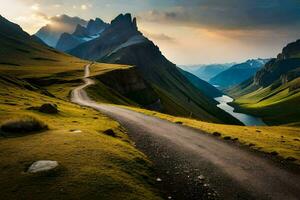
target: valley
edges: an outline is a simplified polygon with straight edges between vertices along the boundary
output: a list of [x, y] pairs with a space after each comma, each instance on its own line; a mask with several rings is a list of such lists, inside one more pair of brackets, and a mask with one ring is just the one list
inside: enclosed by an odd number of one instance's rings
[[[239, 63], [235, 62], [178, 66], [169, 60], [157, 44], [144, 35], [144, 25], [139, 27], [140, 16], [134, 17], [127, 13], [118, 15], [108, 23], [97, 17], [89, 20], [64, 15], [47, 18], [50, 22], [31, 36], [18, 25], [0, 15], [0, 192], [2, 199], [117, 199], [152, 199], [181, 199], [185, 200], [204, 199], [262, 199], [288, 200], [298, 199], [300, 195], [300, 94], [300, 40], [287, 44], [274, 59], [248, 59]], [[36, 163], [48, 163], [48, 166], [40, 166]], [[93, 8], [82, 5], [81, 10]], [[39, 171], [31, 170], [40, 167]]]

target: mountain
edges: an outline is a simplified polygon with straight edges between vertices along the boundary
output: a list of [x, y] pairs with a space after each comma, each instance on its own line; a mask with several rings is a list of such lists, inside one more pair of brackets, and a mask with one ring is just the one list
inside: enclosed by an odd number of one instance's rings
[[179, 66], [183, 69], [193, 74], [201, 79], [205, 81], [208, 81], [213, 77], [229, 68], [235, 64], [233, 63], [228, 63], [224, 64], [219, 64], [201, 65], [183, 66]]
[[251, 60], [247, 60], [246, 62], [235, 65], [224, 71], [215, 76], [209, 80], [209, 83], [216, 86], [221, 89], [226, 89], [243, 82], [253, 76], [268, 60], [266, 59], [253, 59]]
[[299, 106], [300, 98], [300, 39], [298, 41], [288, 44], [276, 58], [272, 59], [262, 68], [256, 73], [254, 77], [234, 87], [228, 91], [230, 95], [236, 98], [235, 104], [236, 108], [255, 115], [260, 116], [267, 122], [270, 124], [283, 124], [300, 123], [300, 110]]
[[141, 75], [155, 90], [160, 99], [159, 100], [163, 112], [176, 115], [187, 116], [193, 115], [195, 117], [203, 120], [234, 123], [239, 123], [226, 113], [216, 107], [217, 102], [199, 91], [177, 68], [174, 64], [167, 60], [161, 53], [158, 47], [139, 32], [135, 18], [132, 19], [131, 14], [121, 14], [114, 19], [111, 23], [102, 33], [98, 38], [82, 44], [67, 52], [80, 58], [109, 63], [125, 64], [135, 66], [138, 71]]
[[202, 80], [196, 76], [189, 72], [185, 71], [180, 68], [178, 68], [179, 71], [202, 93], [207, 96], [212, 98], [219, 97], [223, 95], [223, 93], [213, 86], [207, 82]]
[[142, 43], [147, 40], [141, 33], [137, 31], [136, 19], [132, 19], [130, 14], [126, 14], [124, 15], [122, 14], [118, 16], [113, 20], [112, 19], [110, 26], [105, 29], [106, 30], [102, 32], [101, 36], [93, 40], [84, 43], [69, 51], [68, 52], [73, 55], [82, 58], [92, 60], [96, 60], [101, 58], [121, 48], [126, 45], [129, 45], [137, 43]]
[[40, 38], [43, 42], [52, 47], [55, 47], [62, 33], [70, 33], [74, 32], [75, 29], [78, 24], [82, 26], [88, 25], [86, 21], [78, 17], [71, 17], [67, 15], [60, 15], [62, 16], [57, 16], [50, 18], [51, 23], [50, 23], [38, 30], [35, 34], [36, 36]]
[[67, 33], [63, 33], [60, 37], [55, 48], [61, 51], [66, 51], [70, 50], [83, 43], [94, 39], [100, 36], [101, 33], [105, 30], [108, 25], [100, 19], [96, 18], [95, 20], [90, 20], [87, 25], [87, 27], [82, 26], [78, 24], [75, 30], [72, 34]]

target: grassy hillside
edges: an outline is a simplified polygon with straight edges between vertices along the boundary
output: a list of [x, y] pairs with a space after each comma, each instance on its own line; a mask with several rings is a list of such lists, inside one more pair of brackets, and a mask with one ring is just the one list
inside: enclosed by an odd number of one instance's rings
[[[34, 41], [16, 25], [1, 18], [1, 26], [0, 37], [0, 126], [2, 130], [0, 134], [0, 180], [0, 191], [2, 199], [161, 199], [153, 188], [154, 183], [150, 161], [140, 152], [136, 150], [123, 129], [117, 122], [91, 109], [82, 107], [69, 102], [68, 96], [72, 88], [82, 84], [83, 68], [88, 62], [60, 53], [53, 49], [44, 46]], [[52, 172], [32, 174], [26, 172], [28, 167], [34, 162], [40, 160], [57, 160], [60, 166]], [[92, 75], [97, 76], [116, 69], [127, 69], [127, 66], [94, 63]], [[39, 112], [35, 108], [45, 103], [52, 103], [58, 105], [59, 114], [47, 114]], [[31, 124], [35, 132], [10, 132], [4, 131], [8, 124], [16, 129], [21, 126], [23, 130]], [[36, 122], [48, 125], [48, 129], [37, 130]], [[118, 95], [110, 92], [112, 99], [119, 99]], [[105, 86], [96, 89], [109, 89]], [[3, 34], [3, 30], [12, 34]], [[131, 102], [125, 97], [124, 101]]]
[[[38, 199], [58, 199], [62, 198], [73, 199], [145, 199], [149, 198], [159, 199], [151, 188], [150, 168], [151, 164], [146, 157], [135, 149], [118, 123], [91, 109], [81, 107], [59, 99], [40, 94], [40, 92], [26, 89], [33, 86], [21, 80], [0, 76], [0, 103], [1, 107], [0, 124], [12, 119], [22, 119], [29, 116], [39, 119], [49, 126], [49, 130], [32, 134], [18, 135], [5, 134], [6, 138], [0, 135], [0, 157], [1, 179], [0, 188], [2, 199], [19, 199], [23, 198]], [[61, 166], [55, 171], [50, 173], [30, 174], [25, 172], [30, 164], [38, 160], [57, 160]], [[59, 114], [50, 115], [27, 109], [32, 106], [39, 106], [45, 102], [58, 104]], [[112, 137], [105, 134], [108, 129], [114, 130], [116, 136]]]
[[130, 107], [126, 107], [126, 108], [149, 115], [153, 116], [176, 123], [182, 124], [182, 125], [198, 129], [213, 135], [222, 139], [238, 143], [247, 146], [251, 148], [268, 154], [269, 155], [276, 156], [282, 159], [285, 159], [289, 161], [295, 161], [295, 163], [300, 164], [300, 128], [295, 127], [275, 126], [263, 126], [257, 127], [253, 126], [245, 127], [247, 126], [228, 125], [218, 124], [205, 122], [189, 118], [183, 118], [138, 108]]
[[298, 78], [279, 87], [274, 89], [270, 86], [265, 88], [261, 88], [238, 98], [233, 104], [239, 111], [251, 114], [262, 117], [265, 122], [271, 125], [289, 124], [290, 125], [300, 126], [300, 107], [298, 106], [300, 101], [300, 78]]
[[299, 106], [300, 98], [300, 59], [299, 55], [300, 49], [300, 41], [295, 42], [287, 45], [280, 54], [276, 58], [271, 60], [251, 79], [229, 90], [228, 93], [236, 99], [232, 105], [239, 111], [261, 117], [268, 125], [289, 125], [300, 126], [300, 110]]

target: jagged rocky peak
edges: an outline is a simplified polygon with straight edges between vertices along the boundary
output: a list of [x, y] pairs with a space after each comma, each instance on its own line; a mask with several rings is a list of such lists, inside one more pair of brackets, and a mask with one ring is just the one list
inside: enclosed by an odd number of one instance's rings
[[73, 34], [73, 35], [80, 36], [84, 36], [88, 35], [88, 33], [87, 29], [79, 24], [76, 26], [76, 28]]
[[104, 21], [99, 18], [97, 18], [94, 20], [92, 19], [88, 22], [87, 29], [89, 33], [90, 34], [92, 35], [97, 34], [105, 29], [108, 25], [108, 24], [104, 22]]
[[279, 57], [284, 58], [282, 59], [289, 58], [290, 58], [296, 55], [297, 57], [300, 53], [300, 40], [298, 40], [296, 41], [291, 43], [287, 45], [287, 46], [283, 48], [282, 53], [282, 54], [277, 57]]
[[137, 22], [135, 16], [132, 20], [132, 17], [130, 13], [125, 13], [127, 14], [121, 14], [116, 17], [116, 18], [111, 21], [111, 26], [116, 27], [114, 26], [123, 27], [129, 27], [134, 29], [137, 30]]

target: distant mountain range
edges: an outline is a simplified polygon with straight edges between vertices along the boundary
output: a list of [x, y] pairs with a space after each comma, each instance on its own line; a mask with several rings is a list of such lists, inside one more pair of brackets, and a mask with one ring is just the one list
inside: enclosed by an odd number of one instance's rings
[[272, 59], [268, 62], [256, 73], [254, 77], [240, 84], [229, 90], [229, 94], [237, 99], [235, 103], [236, 108], [261, 117], [270, 124], [289, 124], [298, 123], [300, 120], [300, 105], [299, 107], [300, 99], [300, 39], [298, 41], [288, 44], [276, 58]]
[[78, 24], [75, 30], [72, 34], [67, 33], [63, 33], [60, 37], [56, 45], [56, 49], [63, 51], [67, 51], [72, 49], [76, 47], [81, 44], [99, 37], [101, 33], [105, 30], [108, 25], [100, 19], [96, 18], [95, 20], [90, 20], [85, 28], [83, 25]]
[[71, 17], [67, 15], [63, 15], [59, 16], [56, 16], [51, 18], [51, 23], [50, 23], [43, 27], [39, 29], [35, 35], [40, 38], [43, 42], [52, 47], [56, 47], [57, 43], [59, 39], [63, 33], [73, 33], [75, 29], [78, 25], [82, 26], [86, 26], [88, 22], [78, 17]]
[[212, 98], [219, 97], [223, 95], [223, 93], [219, 90], [207, 82], [199, 78], [191, 73], [180, 68], [178, 68], [181, 73], [198, 89], [202, 92], [207, 96], [211, 97]]
[[255, 74], [260, 68], [264, 66], [264, 64], [270, 59], [250, 59], [252, 60], [247, 60], [246, 62], [234, 65], [231, 67], [221, 72], [215, 76], [210, 79], [209, 82], [210, 83], [221, 89], [227, 89], [240, 83], [250, 78], [255, 75]]
[[200, 65], [181, 66], [179, 67], [186, 71], [187, 71], [195, 75], [201, 79], [205, 81], [208, 81], [213, 77], [231, 67], [237, 63], [226, 63], [224, 64], [218, 64]]

